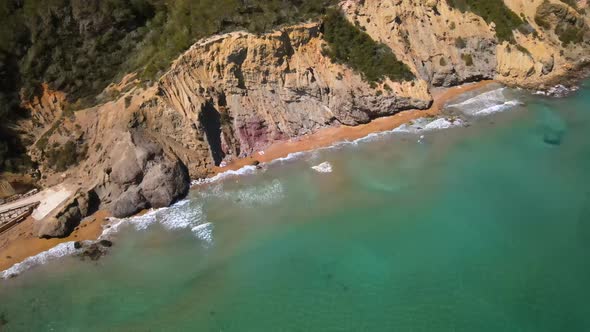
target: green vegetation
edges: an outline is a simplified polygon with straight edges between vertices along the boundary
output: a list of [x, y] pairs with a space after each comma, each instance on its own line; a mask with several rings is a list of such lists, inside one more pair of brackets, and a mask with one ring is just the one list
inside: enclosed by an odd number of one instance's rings
[[448, 0], [449, 5], [463, 12], [470, 11], [482, 17], [488, 24], [494, 22], [496, 26], [496, 36], [501, 41], [513, 41], [513, 30], [521, 27], [524, 23], [520, 17], [506, 6], [503, 0]]
[[577, 44], [583, 42], [584, 38], [584, 30], [575, 26], [571, 25], [567, 25], [565, 28], [561, 29], [557, 28], [555, 32], [560, 40], [564, 46], [570, 44]]
[[521, 52], [530, 56], [532, 56], [529, 50], [525, 47], [519, 44], [515, 45], [515, 47]]
[[295, 23], [311, 19], [317, 18], [324, 13], [326, 8], [334, 4], [336, 0], [202, 0], [198, 1], [190, 0], [150, 0], [154, 2], [164, 2], [156, 6], [156, 14], [146, 27], [149, 32], [142, 43], [142, 48], [138, 51], [134, 60], [129, 63], [129, 68], [143, 68], [142, 77], [147, 79], [155, 77], [158, 73], [169, 66], [170, 61], [199, 39], [213, 34], [240, 29], [244, 29], [256, 33], [261, 33], [280, 25]]
[[536, 24], [540, 27], [546, 29], [546, 30], [551, 28], [551, 24], [547, 21], [545, 17], [538, 15], [536, 15], [534, 19]]
[[467, 45], [466, 46], [466, 42], [463, 38], [459, 37], [455, 40], [455, 46], [460, 49], [464, 49]]
[[473, 59], [471, 54], [470, 54], [465, 53], [461, 55], [462, 60], [465, 62], [466, 66], [472, 66], [473, 64]]
[[55, 146], [51, 148], [46, 151], [46, 156], [48, 164], [56, 171], [62, 172], [68, 169], [68, 167], [76, 164], [83, 160], [86, 156], [87, 152], [87, 146], [85, 145], [78, 147], [78, 145], [72, 141], [68, 141], [64, 146]]
[[[535, 17], [535, 22], [541, 27], [546, 30], [550, 30], [554, 26], [554, 31], [564, 46], [581, 43], [584, 41], [586, 32], [588, 31], [588, 27], [582, 18], [579, 18], [571, 14], [571, 10], [562, 4], [551, 3], [545, 0], [538, 8]], [[576, 2], [562, 1], [563, 2], [575, 8], [576, 8]], [[548, 19], [554, 17], [551, 21]]]
[[40, 83], [47, 82], [50, 88], [66, 92], [71, 106], [66, 110], [69, 116], [73, 111], [102, 102], [95, 98], [109, 83], [115, 81], [127, 72], [138, 71], [144, 80], [151, 80], [168, 67], [171, 61], [198, 39], [217, 33], [240, 29], [245, 29], [258, 33], [279, 25], [298, 22], [320, 17], [337, 0], [1, 0], [0, 5], [0, 116], [0, 172], [4, 169], [5, 160], [11, 160], [10, 164], [23, 164], [25, 148], [10, 124], [29, 115], [21, 107], [20, 90], [27, 101], [40, 92]]
[[329, 46], [325, 49], [326, 54], [335, 62], [346, 64], [354, 70], [362, 74], [365, 79], [370, 82], [378, 82], [387, 77], [395, 81], [402, 80], [410, 80], [414, 78], [413, 74], [405, 64], [397, 59], [390, 48], [383, 44], [377, 43], [367, 34], [351, 23], [337, 10], [330, 10], [326, 15], [324, 19], [324, 37]]
[[570, 6], [575, 9], [579, 8], [578, 7], [577, 2], [576, 0], [562, 0], [560, 1]]
[[[4, 0], [0, 5], [0, 17], [4, 17], [0, 29], [0, 70], [19, 82], [25, 93], [25, 98], [29, 98], [39, 91], [39, 83], [46, 82], [54, 89], [66, 92], [70, 100], [87, 99], [80, 104], [87, 106], [96, 102], [93, 98], [118, 76], [126, 72], [141, 69], [145, 79], [153, 79], [157, 73], [169, 66], [170, 61], [199, 39], [216, 33], [243, 28], [255, 32], [262, 32], [278, 25], [319, 17], [334, 0], [314, 1], [310, 0], [148, 0]], [[3, 86], [2, 93], [10, 89]], [[6, 72], [12, 68], [15, 72]]]

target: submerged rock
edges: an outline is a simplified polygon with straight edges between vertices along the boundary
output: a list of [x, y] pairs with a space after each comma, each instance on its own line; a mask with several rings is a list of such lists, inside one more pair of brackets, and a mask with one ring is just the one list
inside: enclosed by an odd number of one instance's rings
[[0, 328], [7, 325], [8, 324], [8, 320], [6, 318], [4, 313], [0, 314]]
[[556, 146], [561, 144], [562, 140], [563, 134], [562, 132], [549, 132], [544, 134], [543, 141], [547, 144]]
[[104, 247], [112, 247], [113, 244], [112, 241], [108, 240], [104, 240], [104, 239], [99, 241], [100, 245]]
[[108, 248], [112, 247], [112, 242], [107, 240], [102, 240], [94, 243], [93, 241], [77, 242], [80, 246], [79, 250], [82, 250], [76, 255], [83, 260], [87, 258], [93, 261], [97, 260], [108, 253]]

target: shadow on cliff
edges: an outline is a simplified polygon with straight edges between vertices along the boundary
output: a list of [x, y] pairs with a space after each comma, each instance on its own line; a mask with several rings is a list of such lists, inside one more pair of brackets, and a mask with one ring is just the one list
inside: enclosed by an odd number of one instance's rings
[[221, 116], [211, 101], [209, 101], [202, 106], [202, 110], [199, 116], [199, 120], [206, 135], [206, 138], [210, 148], [211, 154], [216, 166], [220, 165], [225, 156], [222, 148], [221, 133]]

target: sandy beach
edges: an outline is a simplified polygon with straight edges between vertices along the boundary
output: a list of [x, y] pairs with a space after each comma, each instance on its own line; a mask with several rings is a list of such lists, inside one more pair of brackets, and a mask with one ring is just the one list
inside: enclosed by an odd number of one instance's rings
[[33, 231], [35, 220], [30, 215], [26, 220], [7, 231], [0, 236], [0, 271], [5, 270], [29, 257], [34, 256], [50, 249], [61, 243], [73, 241], [95, 240], [103, 233], [103, 227], [107, 222], [108, 212], [101, 210], [90, 217], [79, 226], [75, 230], [70, 236], [60, 239], [41, 239], [33, 235]]
[[391, 116], [376, 119], [366, 124], [355, 126], [342, 126], [322, 129], [313, 134], [286, 141], [276, 142], [264, 150], [262, 154], [258, 153], [245, 158], [238, 159], [224, 167], [217, 167], [213, 176], [219, 173], [230, 170], [236, 170], [248, 165], [258, 162], [262, 163], [285, 157], [292, 153], [308, 151], [332, 145], [337, 142], [358, 139], [374, 133], [392, 130], [406, 123], [419, 118], [439, 115], [445, 104], [450, 101], [467, 92], [479, 89], [496, 81], [491, 80], [487, 80], [474, 83], [433, 91], [433, 103], [429, 109], [425, 110], [411, 110], [403, 111]]
[[[433, 92], [433, 104], [428, 110], [410, 110], [401, 112], [391, 116], [376, 119], [367, 124], [356, 126], [342, 126], [322, 129], [313, 134], [286, 141], [277, 142], [265, 149], [263, 154], [258, 153], [235, 161], [225, 167], [217, 167], [213, 175], [229, 170], [236, 170], [242, 167], [258, 162], [267, 162], [287, 156], [292, 153], [308, 151], [332, 145], [336, 142], [361, 138], [373, 133], [392, 130], [406, 123], [419, 118], [439, 115], [444, 105], [465, 92], [476, 90], [494, 82], [489, 80], [450, 88], [440, 89]], [[33, 235], [33, 231], [35, 220], [32, 216], [0, 235], [0, 271], [7, 269], [13, 265], [62, 243], [71, 241], [96, 240], [101, 234], [109, 216], [107, 211], [101, 210], [84, 222], [67, 238], [46, 240], [40, 239]]]

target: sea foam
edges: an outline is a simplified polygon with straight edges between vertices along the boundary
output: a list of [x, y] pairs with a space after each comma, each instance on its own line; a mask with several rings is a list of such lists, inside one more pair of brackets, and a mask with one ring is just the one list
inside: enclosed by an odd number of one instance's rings
[[54, 260], [64, 257], [73, 255], [79, 251], [79, 249], [75, 249], [74, 242], [65, 242], [67, 243], [62, 243], [48, 250], [38, 254], [30, 257], [21, 262], [14, 265], [8, 269], [0, 273], [0, 278], [7, 279], [16, 276], [23, 272], [36, 266], [42, 265]]
[[[206, 217], [201, 203], [195, 204], [189, 199], [185, 199], [169, 207], [151, 210], [143, 215], [120, 219], [112, 218], [109, 227], [104, 230], [99, 239], [110, 238], [117, 233], [124, 227], [132, 227], [137, 231], [147, 230], [151, 225], [160, 224], [164, 229], [171, 230], [193, 229], [203, 224], [208, 224]], [[212, 242], [212, 235], [211, 238], [208, 242]]]
[[191, 228], [191, 230], [195, 235], [198, 238], [203, 241], [208, 245], [211, 245], [213, 242], [213, 224], [209, 222], [207, 223], [201, 224]]
[[400, 126], [392, 131], [396, 133], [418, 133], [426, 131], [438, 130], [447, 129], [455, 127], [460, 127], [465, 125], [464, 121], [460, 119], [440, 118], [434, 120], [426, 118], [420, 118], [408, 123]]
[[466, 115], [475, 116], [482, 116], [506, 110], [522, 104], [522, 103], [517, 100], [509, 100], [504, 93], [506, 88], [499, 88], [476, 95], [468, 99], [458, 103], [447, 105], [446, 108], [456, 108]]
[[265, 205], [271, 205], [281, 200], [284, 196], [284, 187], [281, 181], [277, 179], [264, 182], [260, 184], [248, 186], [236, 189], [228, 188], [222, 183], [216, 185], [201, 191], [198, 194], [202, 199], [213, 198], [225, 200], [242, 206], [247, 208]]
[[232, 177], [250, 174], [254, 174], [257, 170], [256, 166], [251, 165], [245, 166], [237, 170], [229, 170], [218, 174], [210, 178], [199, 179], [192, 182], [193, 186], [213, 183], [227, 178]]
[[332, 171], [332, 165], [328, 162], [324, 162], [318, 165], [310, 167], [317, 172], [322, 173], [331, 173]]

